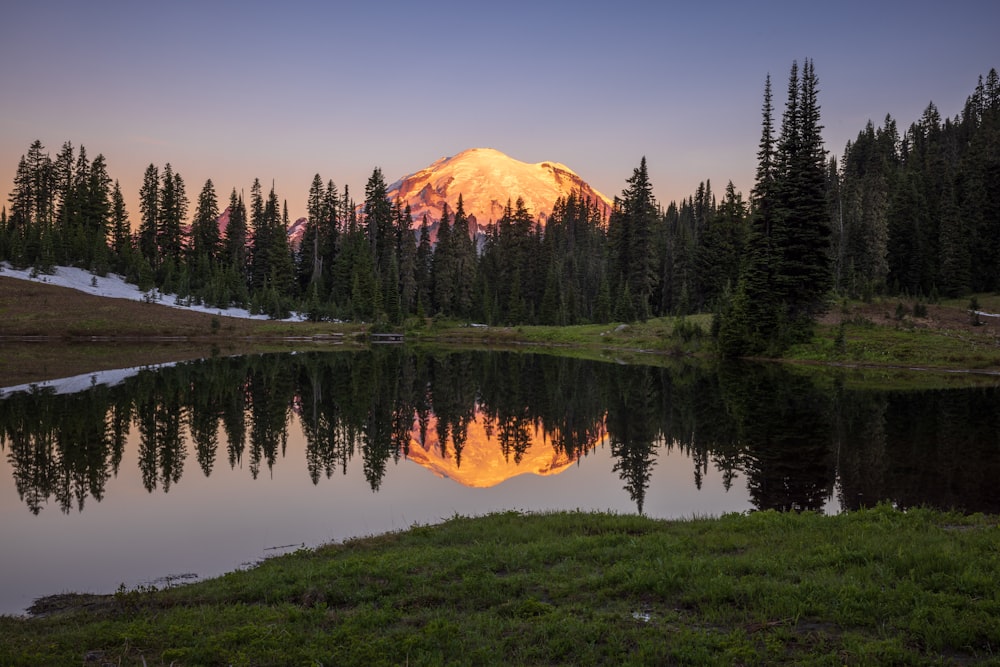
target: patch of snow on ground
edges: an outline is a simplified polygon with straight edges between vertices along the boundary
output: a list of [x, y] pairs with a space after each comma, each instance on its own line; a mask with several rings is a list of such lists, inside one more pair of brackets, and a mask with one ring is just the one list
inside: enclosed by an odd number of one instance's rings
[[[12, 268], [8, 262], [0, 262], [0, 277], [6, 277], [32, 281], [76, 290], [96, 296], [125, 299], [136, 301], [152, 301], [167, 306], [223, 316], [248, 319], [268, 319], [266, 315], [257, 314], [253, 316], [247, 309], [237, 308], [220, 309], [201, 305], [185, 305], [177, 302], [176, 296], [171, 294], [163, 294], [157, 290], [141, 292], [136, 285], [128, 283], [120, 276], [110, 273], [102, 277], [75, 267], [56, 267], [54, 274], [35, 273], [30, 269], [21, 270]], [[300, 321], [304, 318], [296, 313], [285, 321]]]

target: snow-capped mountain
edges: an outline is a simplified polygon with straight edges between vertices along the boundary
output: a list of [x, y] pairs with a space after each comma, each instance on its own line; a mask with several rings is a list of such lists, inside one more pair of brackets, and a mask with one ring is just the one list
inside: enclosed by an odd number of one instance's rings
[[[520, 196], [528, 210], [538, 222], [544, 223], [557, 199], [567, 197], [575, 191], [597, 205], [605, 217], [610, 214], [612, 202], [608, 197], [596, 190], [568, 167], [556, 162], [526, 163], [512, 158], [497, 150], [489, 148], [472, 148], [451, 157], [441, 158], [425, 168], [402, 178], [389, 186], [388, 199], [395, 202], [397, 198], [410, 206], [414, 230], [418, 229], [426, 213], [433, 237], [436, 238], [436, 229], [446, 203], [452, 216], [461, 193], [472, 233], [481, 232], [490, 223], [500, 219], [508, 202], [514, 203]], [[296, 249], [305, 230], [307, 218], [299, 218], [288, 229], [290, 244]], [[220, 233], [224, 234], [229, 220], [228, 207], [219, 218]]]
[[567, 166], [556, 162], [524, 163], [492, 148], [472, 148], [451, 157], [442, 158], [425, 168], [403, 178], [389, 186], [388, 198], [393, 201], [398, 197], [403, 203], [410, 205], [415, 227], [419, 227], [424, 213], [436, 228], [446, 202], [452, 214], [461, 193], [466, 214], [481, 229], [502, 217], [506, 204], [521, 197], [530, 213], [540, 222], [547, 218], [556, 200], [576, 191], [600, 206], [604, 215], [609, 214], [612, 204], [610, 199], [593, 188]]

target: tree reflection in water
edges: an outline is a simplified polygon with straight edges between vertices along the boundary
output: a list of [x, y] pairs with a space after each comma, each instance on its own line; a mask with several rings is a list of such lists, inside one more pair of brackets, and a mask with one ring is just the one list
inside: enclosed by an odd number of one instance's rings
[[189, 454], [206, 477], [220, 464], [220, 448], [230, 469], [246, 464], [253, 478], [277, 466], [285, 454], [291, 420], [298, 420], [306, 440], [306, 464], [311, 482], [347, 473], [349, 461], [360, 455], [365, 478], [373, 491], [379, 490], [390, 464], [412, 456], [435, 457], [457, 479], [474, 480], [478, 466], [490, 469], [493, 481], [534, 466], [551, 472], [582, 458], [595, 447], [609, 447], [620, 483], [641, 513], [658, 456], [676, 448], [694, 460], [693, 483], [699, 487], [710, 465], [720, 473], [726, 490], [743, 477], [757, 509], [820, 510], [834, 495], [845, 509], [887, 500], [904, 507], [921, 504], [972, 511], [1000, 512], [993, 484], [1000, 471], [1000, 414], [997, 388], [914, 392], [848, 391], [835, 382], [822, 384], [778, 366], [725, 365], [717, 368], [681, 364], [664, 368], [505, 352], [414, 352], [401, 347], [382, 347], [363, 352], [318, 352], [207, 359], [157, 370], [143, 370], [113, 387], [98, 385], [68, 396], [41, 389], [0, 396], [0, 447], [6, 452], [19, 496], [33, 514], [53, 499], [62, 512], [81, 511], [87, 499], [102, 500], [109, 477], [118, 474], [129, 432], [137, 432], [139, 471], [145, 489], [168, 492], [180, 483]]

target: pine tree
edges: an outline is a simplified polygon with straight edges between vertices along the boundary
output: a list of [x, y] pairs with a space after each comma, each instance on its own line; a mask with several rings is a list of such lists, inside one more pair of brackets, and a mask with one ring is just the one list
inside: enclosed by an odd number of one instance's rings
[[28, 225], [33, 221], [35, 216], [34, 207], [34, 195], [32, 189], [31, 176], [29, 172], [26, 158], [22, 154], [16, 169], [12, 191], [9, 197], [9, 202], [11, 206], [10, 223], [23, 236]]
[[131, 227], [126, 206], [119, 182], [115, 180], [112, 191], [111, 202], [111, 236], [112, 266], [115, 271], [122, 274], [129, 273], [133, 258]]
[[67, 141], [63, 145], [53, 165], [53, 186], [57, 202], [55, 223], [61, 234], [68, 236], [76, 202], [74, 200], [74, 177], [75, 151], [71, 143]]
[[288, 240], [289, 215], [286, 201], [282, 203], [280, 213], [277, 194], [272, 184], [265, 209], [265, 215], [270, 237], [268, 266], [269, 270], [268, 283], [278, 296], [281, 306], [273, 316], [280, 319], [288, 316], [287, 304], [296, 297], [294, 274], [294, 263]]
[[366, 185], [364, 211], [366, 231], [371, 244], [375, 262], [376, 273], [382, 278], [387, 271], [396, 247], [393, 222], [392, 207], [387, 195], [387, 187], [381, 169], [376, 167]]
[[280, 216], [278, 212], [278, 199], [273, 186], [269, 195], [269, 209], [273, 208], [275, 212], [271, 223], [273, 236], [271, 270], [269, 285], [276, 295], [274, 300], [276, 307], [272, 316], [277, 319], [289, 317], [291, 305], [298, 298], [299, 294], [295, 280], [295, 270], [294, 259], [288, 236], [288, 230], [290, 223], [287, 200], [282, 200]]
[[432, 283], [432, 268], [433, 252], [430, 239], [430, 230], [426, 212], [422, 217], [416, 254], [414, 271], [417, 303], [421, 304], [425, 310], [431, 307], [433, 290]]
[[83, 225], [85, 244], [84, 264], [102, 276], [110, 269], [108, 247], [107, 243], [112, 221], [111, 179], [107, 172], [106, 161], [103, 154], [98, 154], [90, 165], [85, 191], [82, 197]]
[[31, 180], [31, 192], [33, 204], [30, 216], [32, 221], [45, 227], [51, 226], [54, 210], [53, 164], [48, 154], [44, 152], [44, 146], [36, 139], [30, 146], [26, 157]]
[[739, 277], [741, 259], [744, 254], [746, 209], [741, 194], [736, 192], [731, 180], [727, 185], [725, 197], [721, 206], [701, 235], [701, 242], [697, 250], [697, 273], [699, 277], [702, 304], [714, 304], [721, 298], [727, 285], [735, 285]]
[[758, 162], [755, 179], [755, 185], [751, 195], [751, 204], [755, 218], [755, 224], [762, 235], [769, 236], [772, 222], [772, 207], [775, 196], [774, 189], [776, 177], [775, 150], [776, 141], [773, 120], [773, 101], [770, 75], [767, 75], [765, 82], [764, 99], [762, 110], [762, 131], [757, 154]]
[[181, 263], [184, 243], [182, 226], [187, 216], [188, 201], [183, 180], [180, 174], [173, 171], [171, 166], [168, 162], [164, 167], [161, 177], [161, 184], [159, 192], [159, 210], [157, 230], [157, 243], [163, 262], [169, 262], [176, 266]]
[[221, 243], [218, 220], [220, 214], [217, 198], [212, 180], [207, 179], [200, 193], [194, 216], [191, 225], [191, 239], [190, 250], [193, 257], [206, 257], [211, 265], [215, 265]]
[[378, 298], [378, 282], [376, 277], [374, 259], [371, 247], [362, 233], [354, 235], [356, 245], [351, 266], [351, 283], [350, 301], [352, 309], [352, 316], [360, 321], [372, 322], [379, 312], [381, 298]]
[[939, 288], [943, 294], [949, 297], [956, 297], [969, 292], [971, 280], [970, 249], [968, 243], [969, 234], [963, 217], [960, 213], [954, 190], [950, 183], [946, 183], [946, 187], [941, 199], [940, 240], [941, 258]]
[[9, 223], [6, 207], [0, 207], [0, 259], [11, 259], [12, 235], [13, 230]]
[[[318, 249], [320, 257], [321, 278], [322, 278], [325, 297], [332, 288], [332, 271], [340, 243], [341, 227], [340, 213], [341, 205], [341, 199], [334, 181], [328, 180], [323, 196], [321, 210], [321, 219], [317, 229], [317, 234], [319, 238]], [[347, 193], [345, 188], [345, 198]]]
[[[540, 298], [541, 291], [536, 284], [537, 280], [544, 280], [544, 276], [536, 276], [534, 249], [535, 239], [534, 235], [535, 221], [521, 196], [516, 198], [509, 224], [500, 228], [507, 231], [506, 238], [501, 237], [501, 252], [509, 257], [502, 275], [511, 276], [509, 289], [511, 295], [508, 301], [511, 306], [509, 321], [513, 323], [531, 323], [536, 297]], [[516, 299], [514, 295], [515, 289], [517, 293]]]
[[144, 257], [153, 270], [158, 269], [161, 259], [158, 242], [158, 233], [160, 210], [160, 180], [158, 168], [151, 163], [145, 171], [142, 184], [140, 188], [140, 222], [138, 232], [138, 242], [140, 254]]
[[894, 121], [887, 116], [883, 128], [876, 129], [870, 121], [853, 143], [848, 143], [842, 160], [839, 181], [835, 185], [839, 190], [839, 200], [833, 213], [842, 225], [841, 233], [835, 235], [838, 274], [842, 276], [841, 286], [854, 296], [884, 291], [888, 272], [889, 217], [892, 183], [898, 170], [898, 158], [896, 154], [898, 139]]
[[929, 226], [924, 219], [927, 215], [927, 206], [922, 189], [917, 183], [918, 177], [910, 168], [905, 167], [896, 179], [891, 196], [887, 219], [887, 284], [893, 286], [894, 290], [909, 294], [919, 294], [923, 292], [924, 274], [923, 268], [926, 262], [922, 230]]
[[345, 186], [343, 195], [340, 200], [341, 206], [338, 219], [341, 230], [338, 237], [339, 247], [331, 269], [331, 283], [330, 299], [342, 312], [344, 317], [354, 317], [351, 304], [355, 265], [361, 252], [371, 253], [371, 247], [364, 230], [358, 224], [355, 205], [350, 196], [349, 187]]
[[741, 356], [764, 352], [766, 347], [776, 354], [792, 342], [809, 334], [813, 317], [825, 308], [825, 298], [832, 284], [830, 253], [830, 228], [826, 198], [826, 162], [819, 121], [818, 84], [812, 62], [807, 60], [800, 80], [797, 62], [792, 65], [780, 137], [776, 144], [773, 140], [769, 77], [765, 89], [764, 116], [756, 182], [752, 200], [754, 210], [747, 254], [735, 289], [719, 312], [718, 343], [723, 356]]
[[832, 273], [830, 265], [830, 228], [825, 198], [825, 150], [822, 143], [817, 96], [817, 81], [811, 60], [806, 60], [800, 81], [797, 64], [793, 63], [789, 80], [788, 96], [777, 153], [777, 176], [775, 198], [775, 217], [771, 232], [775, 266], [773, 287], [778, 301], [783, 303], [794, 326], [808, 327], [812, 317], [825, 309], [825, 298], [832, 284]]
[[228, 221], [224, 234], [222, 253], [222, 261], [225, 266], [227, 278], [227, 290], [228, 298], [232, 298], [235, 303], [245, 303], [247, 294], [247, 245], [248, 235], [246, 207], [242, 195], [238, 195], [235, 187], [231, 193], [228, 209], [229, 213]]
[[88, 254], [86, 208], [91, 167], [85, 147], [81, 146], [74, 166], [69, 201], [69, 218], [66, 228], [55, 228], [53, 238], [58, 263], [68, 263], [74, 260], [84, 265]]
[[382, 302], [383, 308], [389, 323], [395, 325], [402, 323], [403, 317], [403, 311], [399, 289], [400, 279], [400, 274], [398, 266], [398, 262], [394, 256], [388, 268], [385, 282], [383, 286], [383, 297]]
[[300, 290], [308, 290], [318, 294], [318, 286], [322, 284], [323, 272], [323, 258], [320, 247], [320, 227], [323, 223], [324, 213], [324, 192], [322, 179], [317, 172], [314, 177], [310, 186], [307, 204], [307, 222], [301, 240], [297, 260], [297, 273]]
[[40, 141], [35, 139], [31, 144], [27, 153], [20, 158], [14, 180], [14, 186], [9, 199], [11, 206], [8, 224], [11, 229], [10, 233], [16, 242], [17, 248], [13, 259], [16, 265], [35, 264], [42, 250], [41, 243], [43, 239], [51, 239], [54, 195], [54, 172], [52, 162]]
[[266, 219], [262, 189], [259, 179], [255, 178], [251, 188], [250, 204], [249, 211], [252, 236], [250, 259], [250, 288], [251, 294], [262, 292], [266, 288], [270, 270], [272, 231]]
[[658, 217], [657, 208], [647, 170], [646, 160], [643, 155], [639, 165], [627, 181], [628, 186], [617, 201], [608, 224], [608, 234], [612, 264], [611, 271], [613, 276], [618, 276], [619, 292], [626, 281], [630, 286], [628, 291], [636, 298], [632, 307], [637, 318], [646, 319], [651, 313], [651, 302], [657, 280], [653, 233]]
[[445, 205], [437, 228], [437, 240], [432, 259], [432, 270], [433, 300], [436, 311], [446, 315], [455, 315], [454, 304], [456, 285], [456, 275], [451, 225], [447, 205]]
[[186, 259], [191, 290], [195, 298], [218, 301], [218, 294], [214, 300], [209, 294], [220, 279], [219, 261], [222, 243], [219, 230], [219, 206], [212, 179], [207, 179], [199, 195], [190, 230], [190, 240], [186, 254]]
[[460, 192], [456, 206], [453, 226], [451, 232], [451, 250], [454, 267], [455, 290], [454, 295], [454, 309], [455, 313], [466, 317], [471, 315], [473, 308], [473, 292], [476, 280], [476, 253], [475, 244], [470, 235], [469, 221], [464, 210], [463, 198]]
[[409, 203], [401, 209], [397, 200], [395, 218], [397, 245], [399, 292], [402, 316], [406, 316], [415, 312], [417, 297], [417, 248], [416, 239], [412, 230], [412, 213]]

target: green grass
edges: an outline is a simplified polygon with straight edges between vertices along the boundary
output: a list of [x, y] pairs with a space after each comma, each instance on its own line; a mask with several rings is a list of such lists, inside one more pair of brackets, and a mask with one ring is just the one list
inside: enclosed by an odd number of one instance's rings
[[0, 618], [0, 665], [79, 665], [89, 659], [127, 665], [619, 664], [1000, 664], [1000, 539], [996, 518], [880, 508], [831, 517], [770, 512], [671, 522], [621, 515], [566, 513], [546, 515], [499, 514], [475, 519], [455, 517], [445, 523], [291, 554], [205, 582], [159, 591], [136, 589], [93, 601], [89, 607], [32, 619]]
[[824, 362], [988, 371], [1000, 371], [1000, 345], [990, 337], [978, 336], [959, 330], [930, 330], [901, 327], [876, 326], [862, 322], [843, 324], [843, 345], [837, 345], [838, 326], [818, 327], [814, 339], [807, 344], [793, 346], [785, 355], [786, 359]]

